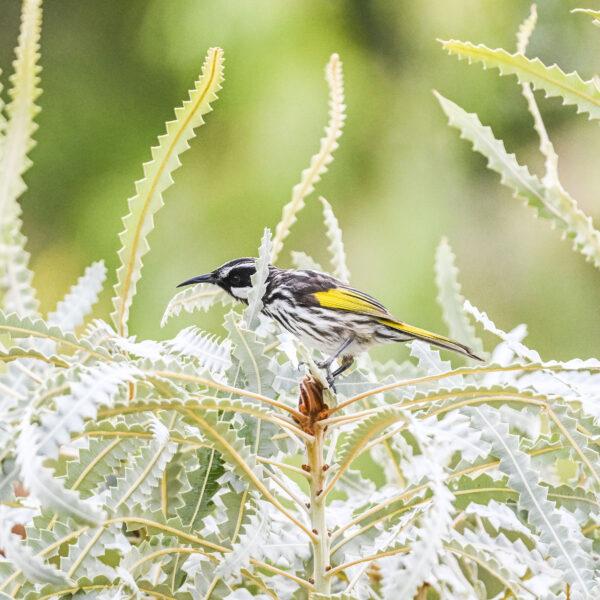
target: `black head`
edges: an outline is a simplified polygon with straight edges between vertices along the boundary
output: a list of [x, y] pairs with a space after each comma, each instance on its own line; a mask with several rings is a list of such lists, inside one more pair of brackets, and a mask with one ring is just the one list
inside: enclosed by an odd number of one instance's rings
[[247, 301], [248, 294], [252, 286], [251, 277], [256, 271], [255, 258], [240, 258], [228, 262], [213, 271], [209, 273], [192, 278], [181, 283], [176, 287], [180, 287], [200, 283], [208, 283], [217, 285], [238, 300]]

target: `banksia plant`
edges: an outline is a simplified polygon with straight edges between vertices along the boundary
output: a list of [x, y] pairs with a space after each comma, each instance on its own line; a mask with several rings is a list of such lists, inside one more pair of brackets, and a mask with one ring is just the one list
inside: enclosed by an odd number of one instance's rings
[[[216, 99], [223, 80], [223, 51], [209, 49], [199, 78], [152, 151], [123, 220], [111, 324], [90, 316], [107, 274], [102, 262], [92, 263], [52, 313], [41, 316], [32, 286], [18, 204], [35, 128], [41, 1], [25, 0], [11, 95], [0, 139], [0, 188], [2, 249], [0, 415], [0, 597], [52, 600], [60, 597], [196, 599], [598, 598], [599, 421], [600, 360], [546, 361], [524, 343], [524, 326], [506, 332], [462, 296], [455, 259], [448, 241], [439, 244], [435, 264], [440, 303], [448, 330], [487, 357], [487, 363], [453, 365], [424, 343], [412, 342], [410, 361], [380, 363], [362, 355], [356, 368], [330, 391], [310, 352], [260, 314], [268, 264], [281, 256], [290, 229], [333, 157], [345, 120], [342, 62], [333, 54], [325, 70], [330, 96], [330, 119], [319, 149], [302, 176], [272, 235], [267, 227], [258, 248], [257, 268], [248, 304], [242, 311], [226, 310], [221, 338], [190, 326], [168, 340], [138, 340], [128, 329], [128, 320], [154, 220], [179, 161]], [[521, 30], [517, 54], [457, 42], [446, 42], [446, 48], [518, 75], [541, 135], [548, 168], [543, 181], [528, 173], [479, 120], [439, 95], [443, 109], [509, 186], [564, 229], [577, 249], [596, 264], [596, 231], [557, 181], [556, 160], [531, 94], [531, 86], [559, 96], [595, 118], [600, 103], [588, 81], [525, 57], [526, 40], [533, 29], [533, 16]], [[197, 313], [227, 303], [226, 296], [203, 283], [177, 294], [165, 309], [163, 324], [183, 312]], [[350, 278], [341, 230], [330, 203], [321, 198], [330, 263], [326, 268], [344, 281]], [[309, 254], [296, 252], [291, 259], [298, 266], [319, 267]], [[479, 336], [483, 330], [497, 343], [485, 347]]]

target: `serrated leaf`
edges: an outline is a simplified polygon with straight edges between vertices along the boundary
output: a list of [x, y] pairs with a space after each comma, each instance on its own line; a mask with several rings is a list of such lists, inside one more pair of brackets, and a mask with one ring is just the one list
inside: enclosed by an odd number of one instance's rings
[[43, 465], [43, 460], [38, 451], [38, 437], [31, 422], [31, 415], [28, 415], [21, 427], [21, 431], [17, 443], [17, 459], [24, 484], [31, 496], [37, 500], [44, 506], [51, 508], [62, 514], [70, 515], [81, 521], [95, 525], [99, 524], [104, 518], [104, 513], [89, 502], [82, 500], [78, 494], [65, 488], [49, 469]]
[[530, 59], [519, 53], [511, 54], [503, 49], [491, 49], [482, 44], [475, 45], [469, 42], [464, 42], [456, 40], [441, 41], [443, 46], [449, 53], [472, 62], [481, 62], [485, 68], [498, 68], [501, 75], [516, 75], [521, 83], [528, 83], [535, 89], [542, 89], [548, 97], [559, 97], [563, 99], [563, 104], [576, 106], [578, 112], [586, 112], [591, 119], [600, 119], [600, 91], [592, 80], [586, 82], [574, 71], [567, 74], [562, 71], [558, 65], [547, 66], [538, 58]]
[[349, 468], [354, 459], [359, 455], [371, 439], [398, 421], [407, 420], [404, 411], [391, 407], [386, 408], [366, 419], [356, 426], [344, 441], [337, 457], [337, 463], [338, 467], [333, 478], [327, 483], [327, 491], [329, 491], [333, 485], [348, 467]]
[[143, 504], [150, 497], [152, 490], [158, 486], [166, 466], [177, 450], [177, 445], [170, 441], [169, 430], [156, 417], [151, 423], [153, 438], [149, 444], [139, 448], [138, 454], [131, 459], [122, 476], [118, 478], [116, 486], [110, 490], [111, 501], [107, 503], [107, 507], [114, 511], [127, 510], [131, 508], [137, 503]]
[[255, 332], [248, 329], [238, 319], [236, 313], [231, 312], [226, 315], [224, 325], [229, 334], [229, 339], [234, 343], [233, 355], [239, 360], [239, 366], [247, 381], [247, 387], [252, 391], [262, 394], [273, 388], [274, 375], [269, 366], [269, 360], [264, 351], [265, 346], [258, 338]]
[[96, 302], [101, 291], [106, 277], [106, 268], [103, 261], [98, 261], [90, 265], [65, 297], [57, 305], [55, 311], [47, 315], [47, 323], [51, 326], [56, 326], [67, 332], [72, 332], [82, 324]]
[[206, 311], [211, 307], [218, 303], [225, 305], [231, 304], [234, 300], [225, 291], [213, 285], [203, 283], [194, 285], [179, 292], [170, 300], [165, 310], [161, 320], [161, 327], [164, 327], [171, 318], [178, 315], [183, 311], [191, 314], [196, 311]]
[[512, 189], [515, 194], [536, 209], [547, 218], [551, 216], [542, 200], [544, 193], [543, 185], [536, 176], [532, 175], [525, 166], [520, 165], [517, 161], [515, 155], [507, 152], [502, 141], [495, 138], [490, 127], [483, 125], [475, 113], [468, 113], [458, 105], [438, 93], [434, 93], [448, 119], [450, 125], [459, 129], [462, 138], [471, 142], [474, 150], [482, 154], [488, 160], [488, 167], [500, 175], [502, 183]]
[[45, 562], [39, 557], [34, 555], [29, 549], [24, 541], [19, 539], [11, 533], [11, 526], [19, 521], [11, 517], [5, 507], [0, 507], [0, 548], [2, 548], [8, 560], [18, 568], [29, 581], [39, 584], [64, 585], [72, 584], [68, 576], [51, 565]]
[[218, 479], [224, 472], [223, 460], [215, 449], [202, 448], [196, 451], [197, 461], [197, 468], [187, 474], [187, 479], [191, 488], [182, 495], [183, 506], [177, 509], [177, 513], [184, 525], [191, 531], [197, 531], [202, 528], [204, 519], [209, 513], [214, 505], [212, 498], [219, 489]]
[[530, 173], [526, 167], [519, 164], [514, 155], [507, 152], [502, 141], [495, 139], [491, 128], [483, 125], [476, 114], [467, 112], [456, 104], [434, 92], [449, 120], [449, 124], [460, 130], [461, 137], [471, 142], [475, 150], [483, 155], [488, 161], [488, 168], [498, 173], [503, 184], [512, 189], [514, 195], [525, 201], [543, 217], [562, 230], [564, 235], [572, 240], [574, 249], [582, 253], [587, 260], [593, 262], [596, 267], [600, 269], [600, 234], [594, 227], [591, 218], [581, 211], [572, 197], [559, 185], [547, 187], [535, 176]]
[[220, 340], [214, 335], [202, 332], [198, 328], [191, 326], [180, 331], [175, 338], [162, 343], [168, 352], [179, 354], [192, 357], [198, 360], [203, 368], [211, 372], [218, 373], [224, 373], [231, 365], [231, 344], [230, 339]]
[[[32, 274], [28, 267], [29, 255], [25, 250], [25, 238], [21, 231], [20, 209], [17, 200], [26, 189], [22, 174], [30, 167], [31, 162], [27, 155], [34, 145], [33, 135], [37, 128], [34, 120], [40, 109], [34, 104], [41, 92], [39, 88], [39, 45], [42, 13], [41, 0], [25, 0], [22, 5], [20, 34], [14, 64], [14, 73], [11, 77], [10, 101], [6, 108], [8, 118], [3, 139], [0, 132], [0, 237], [2, 248], [0, 255], [0, 287], [3, 293], [2, 307], [9, 311], [15, 311], [24, 316], [37, 314], [39, 305], [32, 284]], [[4, 125], [3, 118], [0, 126]]]
[[576, 8], [571, 10], [572, 13], [581, 13], [585, 14], [593, 19], [592, 23], [600, 28], [600, 10], [596, 10], [588, 8]]
[[22, 318], [13, 313], [6, 315], [0, 311], [0, 333], [4, 333], [8, 335], [12, 338], [38, 338], [51, 341], [59, 345], [74, 351], [82, 351], [101, 359], [109, 358], [109, 354], [99, 348], [95, 348], [90, 344], [84, 340], [79, 339], [71, 333], [63, 332], [60, 328], [48, 325], [40, 319], [24, 317]]
[[211, 102], [217, 99], [217, 94], [223, 80], [223, 51], [219, 48], [212, 48], [208, 51], [202, 70], [202, 74], [189, 94], [189, 99], [175, 110], [175, 120], [166, 123], [166, 133], [158, 138], [158, 145], [152, 148], [152, 160], [144, 164], [144, 177], [136, 182], [136, 194], [128, 200], [129, 214], [123, 219], [124, 229], [120, 235], [121, 248], [118, 253], [120, 264], [117, 274], [118, 281], [114, 288], [115, 294], [113, 300], [114, 310], [111, 316], [119, 334], [126, 335], [129, 312], [141, 273], [143, 256], [149, 251], [147, 236], [154, 227], [154, 216], [163, 205], [162, 193], [173, 183], [172, 174], [180, 165], [179, 156], [189, 148], [189, 141], [194, 137], [196, 128], [204, 124], [203, 116], [211, 110]]
[[553, 503], [547, 500], [547, 490], [539, 485], [539, 478], [537, 473], [531, 469], [529, 456], [520, 450], [517, 437], [509, 433], [507, 425], [500, 418], [500, 413], [487, 407], [472, 409], [472, 416], [475, 426], [480, 427], [493, 446], [494, 452], [500, 459], [500, 469], [508, 475], [511, 486], [519, 492], [518, 504], [528, 512], [528, 519], [537, 529], [543, 542], [550, 548], [557, 567], [563, 571], [564, 577], [572, 586], [572, 598], [593, 597], [596, 586], [593, 576], [592, 560], [584, 550], [583, 537], [579, 531], [569, 530], [563, 523], [561, 517]]
[[327, 236], [330, 242], [328, 248], [330, 255], [331, 264], [333, 268], [333, 275], [345, 284], [349, 283], [350, 279], [350, 272], [347, 266], [347, 260], [340, 226], [331, 206], [325, 198], [321, 196], [319, 199], [322, 203], [324, 220]]
[[326, 67], [326, 78], [329, 88], [329, 121], [320, 143], [319, 151], [312, 157], [308, 168], [302, 171], [300, 182], [293, 187], [291, 201], [283, 207], [281, 219], [276, 228], [271, 257], [271, 263], [275, 264], [283, 247], [284, 242], [297, 218], [297, 214], [305, 205], [305, 198], [310, 195], [333, 159], [333, 153], [338, 147], [338, 140], [342, 133], [345, 117], [344, 90], [342, 64], [337, 54], [333, 54]]
[[436, 282], [438, 290], [437, 300], [442, 310], [444, 320], [447, 326], [451, 338], [458, 340], [470, 347], [476, 355], [483, 355], [483, 343], [476, 334], [475, 330], [464, 311], [464, 298], [461, 293], [461, 288], [458, 278], [459, 271], [455, 263], [455, 257], [446, 238], [442, 238], [436, 252], [435, 265]]
[[245, 480], [261, 494], [263, 498], [271, 503], [285, 516], [296, 523], [308, 534], [307, 529], [294, 518], [291, 514], [274, 496], [268, 488], [261, 465], [257, 463], [256, 456], [246, 445], [231, 426], [229, 422], [218, 421], [215, 414], [211, 412], [206, 412], [201, 416], [196, 413], [190, 415], [193, 419], [194, 424], [198, 425], [210, 444], [219, 451], [234, 469], [236, 474]]
[[458, 480], [455, 480], [448, 485], [453, 492], [455, 497], [455, 505], [458, 510], [464, 510], [469, 504], [474, 503], [486, 505], [492, 500], [503, 502], [516, 498], [517, 491], [509, 486], [508, 481], [506, 477], [494, 478], [486, 472], [473, 478], [466, 475], [461, 476]]
[[255, 322], [263, 307], [262, 299], [266, 291], [266, 284], [269, 271], [269, 261], [272, 250], [271, 231], [267, 228], [265, 228], [259, 249], [259, 256], [255, 263], [256, 271], [251, 277], [252, 286], [248, 296], [248, 305], [244, 313], [244, 318], [247, 328], [251, 329], [255, 326]]
[[123, 385], [132, 382], [137, 371], [130, 366], [119, 363], [111, 363], [94, 366], [83, 370], [70, 381], [68, 393], [54, 397], [54, 409], [40, 414], [40, 425], [36, 430], [36, 439], [39, 444], [40, 451], [46, 456], [55, 457], [61, 445], [69, 442], [72, 434], [83, 430], [85, 420], [95, 419], [100, 406], [111, 406]]
[[231, 552], [226, 555], [215, 571], [216, 576], [222, 578], [226, 581], [242, 569], [248, 567], [251, 558], [260, 559], [260, 550], [264, 543], [268, 532], [268, 526], [269, 520], [267, 510], [260, 510], [260, 506], [258, 510], [246, 513], [246, 518], [237, 541], [233, 546]]
[[312, 270], [320, 272], [325, 272], [321, 265], [310, 256], [304, 252], [298, 251], [291, 251], [291, 257], [292, 263], [295, 268], [299, 269]]

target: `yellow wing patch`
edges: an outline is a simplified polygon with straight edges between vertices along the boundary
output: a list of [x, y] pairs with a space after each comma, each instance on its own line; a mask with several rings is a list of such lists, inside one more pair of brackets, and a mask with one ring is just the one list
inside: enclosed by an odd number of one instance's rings
[[379, 322], [396, 330], [425, 339], [427, 339], [449, 343], [455, 343], [451, 340], [441, 335], [436, 334], [426, 330], [397, 321], [389, 319], [380, 319]]
[[321, 307], [354, 312], [373, 316], [380, 323], [404, 333], [427, 340], [454, 344], [451, 339], [431, 332], [396, 320], [380, 306], [370, 301], [369, 298], [351, 290], [343, 288], [331, 288], [331, 289], [314, 293], [313, 295]]
[[331, 288], [331, 289], [314, 293], [313, 295], [321, 307], [349, 311], [376, 316], [389, 318], [389, 314], [363, 296], [357, 294], [350, 290], [341, 288]]

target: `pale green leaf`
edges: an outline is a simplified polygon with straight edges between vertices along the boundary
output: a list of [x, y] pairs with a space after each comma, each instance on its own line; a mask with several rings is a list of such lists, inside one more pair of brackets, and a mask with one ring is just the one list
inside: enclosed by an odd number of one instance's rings
[[201, 331], [197, 328], [193, 326], [183, 329], [175, 336], [177, 337], [162, 343], [167, 352], [190, 357], [197, 359], [202, 367], [212, 373], [224, 373], [231, 365], [231, 342], [229, 339], [221, 340], [215, 336]]
[[264, 350], [265, 346], [258, 338], [255, 332], [248, 329], [238, 319], [236, 313], [230, 311], [225, 318], [225, 327], [229, 334], [229, 338], [234, 344], [233, 354], [238, 359], [240, 368], [246, 379], [248, 389], [263, 394], [272, 389], [274, 374], [269, 367], [269, 359]]
[[74, 351], [81, 351], [89, 354], [97, 359], [105, 359], [109, 358], [108, 353], [102, 349], [94, 347], [85, 340], [79, 339], [71, 333], [65, 333], [59, 328], [54, 326], [50, 326], [40, 319], [30, 318], [25, 317], [21, 318], [14, 313], [6, 315], [0, 311], [0, 333], [6, 334], [12, 338], [37, 338], [54, 342], [60, 347]]
[[136, 182], [136, 194], [128, 200], [129, 214], [123, 219], [124, 229], [120, 235], [121, 248], [118, 253], [120, 264], [117, 274], [118, 281], [114, 288], [115, 294], [113, 300], [114, 310], [111, 316], [118, 332], [126, 336], [129, 313], [138, 282], [141, 277], [142, 258], [149, 250], [147, 237], [154, 227], [154, 216], [163, 205], [163, 193], [172, 183], [172, 173], [181, 165], [179, 156], [189, 148], [189, 141], [194, 137], [196, 128], [204, 124], [203, 116], [211, 110], [211, 102], [217, 99], [217, 94], [223, 80], [223, 51], [218, 48], [211, 48], [208, 52], [202, 70], [202, 74], [189, 94], [189, 99], [175, 110], [175, 120], [166, 123], [166, 133], [158, 138], [158, 145], [152, 148], [152, 159], [144, 165], [144, 177]]
[[159, 485], [163, 472], [177, 449], [177, 445], [170, 441], [169, 429], [154, 417], [151, 424], [153, 438], [149, 443], [139, 448], [138, 454], [130, 459], [123, 475], [117, 479], [117, 485], [110, 490], [111, 501], [107, 502], [107, 507], [116, 512], [120, 510], [126, 512], [137, 503], [143, 504], [150, 497], [152, 490]]
[[461, 288], [458, 278], [459, 271], [455, 263], [455, 257], [446, 238], [442, 238], [436, 252], [435, 265], [436, 282], [438, 290], [437, 300], [442, 310], [444, 320], [447, 326], [451, 338], [458, 340], [471, 348], [474, 353], [481, 356], [483, 352], [483, 345], [468, 317], [463, 310], [464, 298], [461, 293]]
[[65, 331], [73, 331], [80, 326], [91, 311], [101, 292], [106, 275], [106, 268], [103, 261], [98, 261], [90, 265], [64, 298], [57, 305], [55, 311], [47, 315], [47, 321], [50, 326], [56, 326]]
[[594, 227], [591, 219], [579, 209], [574, 199], [559, 185], [547, 187], [525, 167], [519, 164], [514, 155], [507, 152], [502, 141], [495, 139], [491, 128], [482, 125], [477, 115], [473, 113], [468, 113], [454, 103], [435, 92], [438, 99], [452, 126], [456, 127], [461, 133], [461, 137], [471, 142], [474, 149], [488, 159], [488, 167], [500, 175], [502, 183], [511, 189], [516, 196], [522, 199], [539, 212], [540, 216], [550, 220], [552, 224], [563, 230], [563, 235], [571, 239], [574, 247], [598, 268], [600, 268], [600, 234]]
[[500, 413], [487, 407], [471, 409], [474, 426], [481, 428], [487, 438], [493, 446], [494, 452], [500, 459], [500, 469], [508, 475], [511, 486], [519, 492], [518, 505], [528, 512], [528, 520], [539, 531], [542, 541], [548, 545], [557, 567], [563, 571], [565, 580], [571, 583], [573, 598], [593, 597], [596, 590], [591, 557], [586, 553], [581, 532], [567, 528], [553, 503], [547, 499], [547, 490], [539, 485], [539, 475], [531, 467], [531, 461], [528, 455], [520, 450], [517, 437], [509, 432], [507, 424], [503, 422]]
[[15, 567], [19, 569], [28, 580], [34, 583], [42, 584], [63, 585], [72, 583], [66, 573], [60, 571], [53, 566], [31, 552], [24, 540], [19, 539], [11, 533], [11, 526], [18, 521], [16, 516], [7, 511], [5, 507], [0, 507], [0, 548], [2, 548], [7, 558]]
[[29, 255], [25, 250], [25, 238], [21, 231], [20, 210], [17, 200], [27, 188], [22, 177], [31, 164], [28, 154], [35, 144], [33, 135], [37, 128], [34, 120], [40, 109], [34, 104], [41, 92], [39, 88], [39, 45], [42, 13], [41, 0], [25, 0], [22, 5], [21, 26], [13, 73], [11, 77], [10, 101], [5, 109], [8, 117], [4, 137], [0, 142], [0, 240], [2, 247], [0, 254], [0, 288], [3, 298], [2, 307], [9, 312], [14, 311], [24, 316], [37, 314], [39, 305], [32, 284], [32, 274], [28, 267]]
[[312, 270], [320, 272], [325, 272], [321, 265], [310, 256], [304, 252], [298, 251], [291, 251], [291, 257], [292, 263], [295, 268], [299, 269]]
[[600, 10], [596, 10], [589, 8], [576, 8], [571, 10], [572, 13], [581, 13], [586, 15], [592, 18], [592, 23], [600, 28]]
[[350, 272], [347, 266], [347, 260], [340, 226], [331, 206], [325, 198], [321, 196], [319, 199], [322, 203], [323, 213], [327, 236], [330, 242], [328, 248], [330, 255], [331, 264], [333, 268], [333, 275], [344, 283], [348, 284], [350, 280]]
[[84, 501], [76, 492], [66, 489], [61, 482], [43, 463], [43, 458], [38, 452], [39, 445], [38, 436], [31, 422], [31, 413], [25, 417], [17, 443], [17, 458], [23, 482], [30, 495], [44, 506], [52, 509], [62, 514], [66, 514], [86, 523], [96, 525], [102, 522], [106, 515], [89, 501]]
[[541, 89], [550, 97], [561, 97], [564, 104], [576, 106], [578, 112], [586, 112], [591, 119], [600, 119], [600, 90], [592, 80], [584, 81], [576, 72], [564, 73], [557, 64], [547, 67], [539, 58], [530, 59], [519, 53], [511, 54], [503, 49], [491, 49], [482, 44], [477, 45], [456, 40], [441, 41], [443, 46], [449, 53], [471, 62], [481, 62], [485, 68], [498, 68], [502, 75], [516, 75], [521, 83], [528, 83], [535, 89]]
[[319, 151], [311, 159], [309, 166], [302, 172], [300, 182], [293, 187], [291, 201], [283, 207], [281, 219], [276, 227], [270, 263], [275, 264], [281, 252], [284, 242], [297, 218], [297, 214], [305, 205], [305, 198], [314, 191], [314, 186], [320, 181], [321, 177], [327, 170], [329, 165], [333, 160], [333, 153], [338, 147], [338, 139], [342, 134], [345, 118], [344, 89], [342, 64], [337, 54], [333, 54], [326, 67], [326, 78], [329, 88], [329, 121], [320, 143]]
[[171, 318], [178, 315], [183, 311], [191, 314], [196, 311], [206, 311], [213, 306], [218, 303], [225, 305], [233, 303], [233, 299], [222, 289], [210, 284], [196, 284], [174, 295], [168, 304], [161, 319], [161, 327], [164, 327]]
[[248, 329], [253, 329], [257, 318], [263, 307], [262, 299], [266, 291], [266, 287], [269, 270], [269, 261], [272, 250], [271, 231], [267, 228], [265, 228], [259, 249], [259, 256], [256, 262], [256, 272], [251, 277], [252, 287], [248, 296], [248, 305], [244, 313], [244, 320]]

